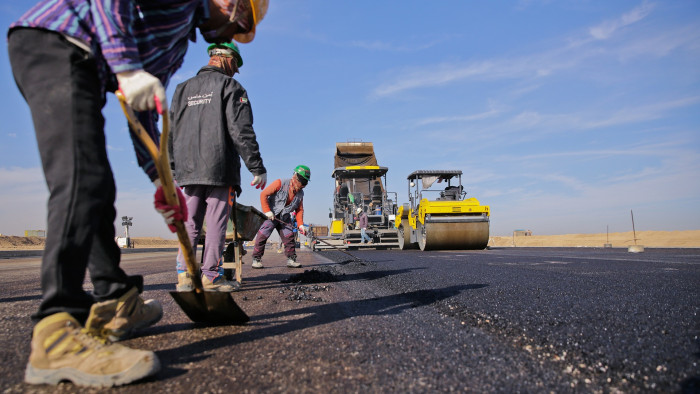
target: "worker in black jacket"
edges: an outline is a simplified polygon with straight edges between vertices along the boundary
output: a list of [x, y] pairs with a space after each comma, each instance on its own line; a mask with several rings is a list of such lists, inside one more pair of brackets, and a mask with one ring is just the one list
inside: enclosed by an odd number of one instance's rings
[[[223, 256], [227, 222], [236, 197], [241, 193], [240, 166], [241, 158], [254, 177], [251, 186], [262, 189], [266, 186], [267, 178], [253, 126], [253, 116], [247, 93], [238, 81], [232, 78], [243, 63], [239, 50], [235, 43], [211, 44], [207, 50], [210, 57], [208, 65], [200, 69], [196, 76], [178, 85], [174, 94], [171, 106], [172, 131], [169, 146], [174, 175], [178, 185], [183, 187], [190, 216], [185, 224], [192, 245], [197, 245], [204, 221], [207, 225], [202, 268], [202, 282], [205, 291], [218, 291], [229, 292], [235, 290], [241, 285], [224, 277]], [[177, 255], [178, 291], [192, 291], [193, 282], [187, 271], [183, 253], [181, 249]]]

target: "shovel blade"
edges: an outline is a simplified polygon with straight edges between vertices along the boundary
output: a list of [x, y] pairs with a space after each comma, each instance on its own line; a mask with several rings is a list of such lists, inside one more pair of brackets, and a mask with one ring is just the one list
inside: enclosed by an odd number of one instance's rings
[[230, 293], [220, 292], [198, 292], [194, 291], [186, 292], [181, 292], [171, 291], [170, 294], [176, 302], [185, 313], [193, 322], [220, 325], [238, 325], [246, 323], [250, 320], [248, 316], [234, 301]]

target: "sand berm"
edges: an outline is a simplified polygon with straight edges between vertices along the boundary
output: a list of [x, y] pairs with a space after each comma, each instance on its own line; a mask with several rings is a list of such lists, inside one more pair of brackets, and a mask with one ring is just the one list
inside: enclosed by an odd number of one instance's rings
[[[491, 236], [488, 245], [494, 247], [604, 247], [607, 243], [614, 247], [622, 247], [626, 248], [631, 245], [640, 245], [653, 248], [700, 248], [700, 230], [689, 230], [685, 231], [648, 231], [589, 234], [540, 235], [524, 236]], [[43, 249], [45, 238], [41, 237], [25, 237], [0, 235], [0, 250], [32, 250]], [[134, 237], [133, 240], [135, 248], [174, 248], [178, 246], [178, 241], [157, 237]]]

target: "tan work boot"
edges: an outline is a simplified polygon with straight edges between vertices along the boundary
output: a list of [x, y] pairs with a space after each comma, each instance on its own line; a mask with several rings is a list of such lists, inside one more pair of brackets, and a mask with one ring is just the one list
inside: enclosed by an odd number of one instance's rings
[[291, 255], [293, 256], [288, 257], [287, 262], [287, 267], [292, 268], [300, 268], [302, 265], [296, 261], [296, 255]]
[[176, 292], [189, 292], [194, 290], [194, 284], [192, 278], [188, 272], [178, 273], [178, 282], [176, 286]]
[[212, 282], [203, 273], [202, 278], [202, 282], [203, 290], [209, 292], [230, 292], [237, 291], [240, 287], [239, 283], [235, 281], [228, 281], [225, 277], [221, 277]]
[[114, 342], [125, 339], [131, 336], [135, 330], [143, 329], [152, 325], [159, 321], [163, 314], [162, 307], [158, 301], [152, 299], [144, 301], [140, 296], [136, 287], [134, 287], [118, 299], [93, 304], [86, 325], [89, 329], [101, 332], [103, 336]]
[[68, 313], [62, 312], [44, 318], [35, 326], [31, 343], [31, 352], [25, 372], [25, 382], [31, 384], [56, 384], [67, 379], [77, 385], [99, 387], [109, 387], [123, 385], [156, 373], [160, 368], [159, 360], [153, 352], [128, 348], [118, 344], [114, 344], [103, 338], [97, 333], [84, 328]]

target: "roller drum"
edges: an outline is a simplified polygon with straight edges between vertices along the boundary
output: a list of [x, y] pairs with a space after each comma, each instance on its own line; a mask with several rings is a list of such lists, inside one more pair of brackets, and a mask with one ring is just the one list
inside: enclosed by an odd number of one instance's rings
[[459, 222], [455, 223], [443, 222], [429, 222], [424, 225], [418, 222], [419, 239], [419, 246], [421, 250], [450, 250], [473, 249], [486, 249], [489, 238], [489, 221], [481, 221], [479, 222]]
[[398, 231], [398, 241], [400, 250], [413, 249], [417, 248], [415, 243], [411, 243], [410, 238], [410, 226], [408, 229], [401, 225]]

